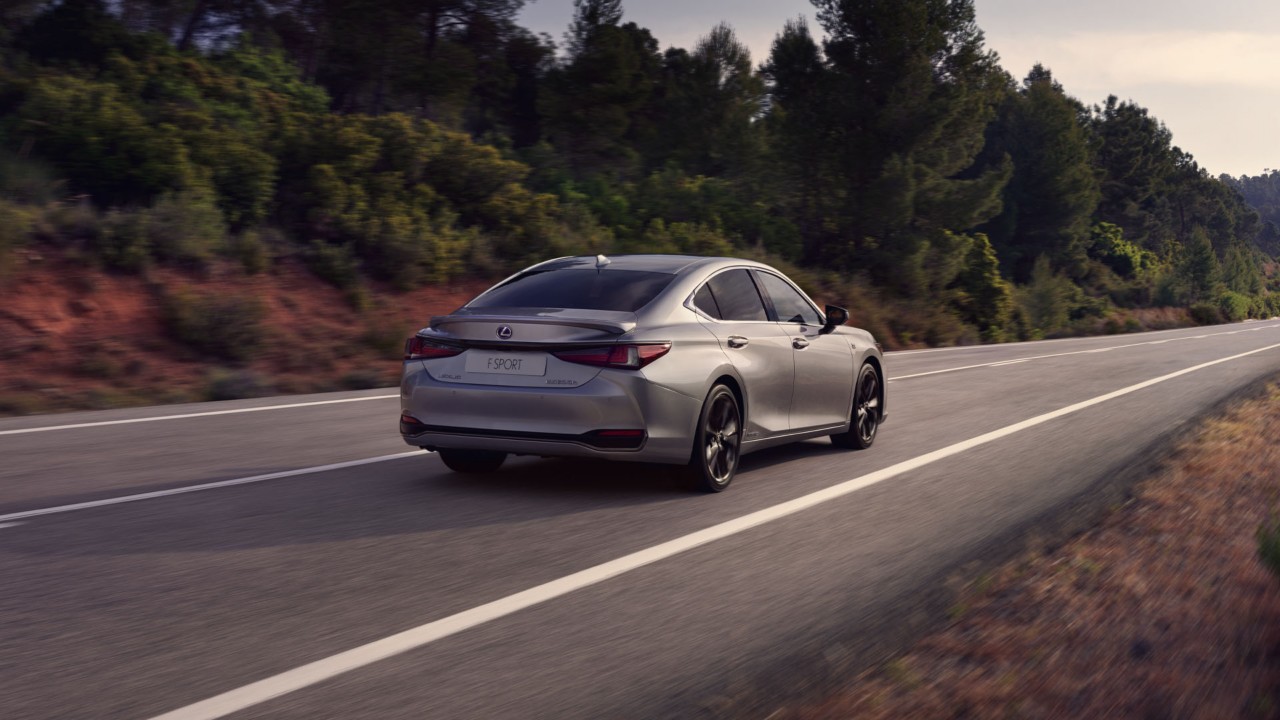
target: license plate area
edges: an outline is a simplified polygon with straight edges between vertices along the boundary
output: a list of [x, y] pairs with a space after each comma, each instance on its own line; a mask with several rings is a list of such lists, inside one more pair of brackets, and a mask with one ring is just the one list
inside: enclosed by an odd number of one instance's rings
[[547, 355], [538, 353], [524, 353], [481, 351], [472, 349], [466, 353], [465, 370], [469, 373], [481, 373], [497, 375], [542, 376], [546, 374]]

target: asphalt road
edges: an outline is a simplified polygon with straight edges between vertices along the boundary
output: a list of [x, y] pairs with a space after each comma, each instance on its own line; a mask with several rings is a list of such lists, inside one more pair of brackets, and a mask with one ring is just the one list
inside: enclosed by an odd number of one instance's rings
[[824, 667], [866, 661], [913, 625], [944, 578], [1098, 485], [1158, 440], [1196, 420], [1232, 393], [1280, 371], [1280, 321], [1156, 333], [889, 354], [890, 418], [872, 450], [850, 453], [819, 440], [748, 456], [729, 492], [693, 495], [653, 467], [519, 458], [491, 478], [453, 476], [432, 454], [413, 452], [398, 439], [394, 389], [0, 420], [0, 718], [437, 718], [766, 717], [776, 689], [816, 682]]

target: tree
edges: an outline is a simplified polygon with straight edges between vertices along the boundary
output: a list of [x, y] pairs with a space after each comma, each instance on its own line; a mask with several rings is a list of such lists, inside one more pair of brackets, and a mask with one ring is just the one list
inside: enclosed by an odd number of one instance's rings
[[1208, 235], [1202, 228], [1196, 228], [1183, 249], [1183, 256], [1178, 268], [1178, 275], [1184, 284], [1187, 302], [1192, 303], [1215, 299], [1221, 280], [1221, 270]]
[[598, 175], [632, 176], [638, 168], [638, 155], [633, 148], [652, 128], [650, 101], [662, 70], [657, 41], [648, 30], [631, 23], [617, 25], [622, 13], [613, 0], [582, 0], [577, 3], [571, 44], [576, 50], [565, 65], [548, 73], [545, 92], [538, 97], [544, 124], [552, 142], [580, 176]]
[[1162, 193], [1165, 179], [1172, 170], [1175, 160], [1169, 131], [1163, 124], [1148, 115], [1147, 110], [1131, 102], [1120, 103], [1115, 96], [1110, 96], [1101, 107], [1095, 106], [1091, 111], [1090, 126], [1097, 143], [1097, 161], [1103, 173], [1097, 220], [1114, 224], [1121, 228], [1125, 238], [1157, 253], [1168, 255], [1174, 241], [1167, 222], [1166, 196]]
[[868, 267], [874, 276], [908, 295], [922, 294], [928, 282], [918, 270], [931, 242], [946, 244], [943, 232], [972, 229], [1000, 211], [1000, 193], [1011, 171], [1006, 160], [981, 172], [973, 166], [984, 143], [984, 130], [1005, 90], [995, 54], [985, 49], [971, 0], [816, 0], [819, 21], [827, 32], [825, 77], [819, 91], [827, 119], [807, 132], [820, 134], [830, 152], [822, 167], [829, 177], [840, 206], [829, 219], [835, 227], [818, 238], [807, 238], [806, 259], [810, 262], [834, 262], [845, 268]]
[[574, 17], [566, 36], [566, 42], [571, 56], [577, 56], [584, 52], [594, 36], [601, 28], [618, 26], [624, 16], [621, 0], [574, 0]]
[[1006, 154], [1012, 159], [1013, 173], [1003, 193], [1003, 212], [984, 226], [1008, 272], [1016, 282], [1028, 282], [1035, 259], [1045, 254], [1052, 264], [1076, 278], [1082, 277], [1089, 244], [1091, 220], [1100, 196], [1087, 129], [1081, 124], [1082, 104], [1067, 95], [1048, 70], [1037, 64], [1024, 80], [1020, 89], [1009, 94], [988, 131], [989, 145], [984, 154], [994, 160]]
[[1001, 275], [996, 253], [987, 236], [978, 233], [972, 239], [963, 269], [957, 278], [956, 284], [959, 294], [955, 302], [965, 320], [979, 328], [985, 341], [1001, 341], [1005, 335], [1005, 328], [1009, 323], [1013, 307], [1013, 289]]
[[767, 153], [772, 171], [770, 192], [783, 212], [796, 223], [804, 240], [801, 256], [817, 256], [828, 233], [826, 220], [829, 207], [833, 211], [841, 207], [844, 190], [829, 171], [831, 165], [827, 138], [829, 133], [825, 97], [830, 76], [820, 49], [803, 18], [788, 21], [773, 42], [769, 59], [760, 71], [768, 82], [769, 104], [764, 122], [768, 133]]
[[728, 24], [721, 23], [700, 39], [692, 53], [675, 49], [668, 50], [664, 58], [662, 76], [654, 103], [660, 118], [655, 139], [658, 150], [651, 152], [651, 166], [658, 167], [673, 161], [691, 174], [719, 176], [750, 171], [762, 153], [762, 132], [756, 121], [764, 109], [765, 95], [764, 81], [753, 70], [750, 53]]

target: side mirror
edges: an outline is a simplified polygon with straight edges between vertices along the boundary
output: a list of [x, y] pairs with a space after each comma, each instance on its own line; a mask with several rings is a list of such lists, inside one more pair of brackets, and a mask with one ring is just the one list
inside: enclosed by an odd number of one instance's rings
[[825, 311], [826, 317], [826, 324], [820, 329], [819, 334], [830, 334], [839, 326], [846, 324], [849, 318], [849, 312], [844, 308], [827, 304]]

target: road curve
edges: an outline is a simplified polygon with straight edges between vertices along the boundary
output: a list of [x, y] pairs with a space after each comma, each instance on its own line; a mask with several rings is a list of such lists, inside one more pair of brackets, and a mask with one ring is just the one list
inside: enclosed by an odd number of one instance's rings
[[764, 690], [779, 676], [791, 687], [826, 660], [868, 659], [893, 639], [943, 577], [1094, 486], [1157, 440], [1201, 416], [1228, 395], [1280, 371], [1280, 321], [1152, 333], [888, 354], [891, 417], [871, 451], [848, 453], [819, 440], [746, 457], [730, 492], [692, 495], [655, 468], [522, 458], [482, 481], [452, 475], [429, 453], [408, 453], [396, 434], [397, 399], [387, 390], [0, 420], [0, 716], [8, 718], [560, 718], [769, 715]]

